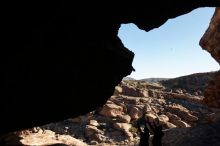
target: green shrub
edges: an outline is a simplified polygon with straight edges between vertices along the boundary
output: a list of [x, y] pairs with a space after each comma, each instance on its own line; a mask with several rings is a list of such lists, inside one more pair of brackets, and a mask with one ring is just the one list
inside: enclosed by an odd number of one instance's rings
[[138, 131], [138, 129], [137, 128], [132, 126], [129, 130], [131, 133], [137, 133]]

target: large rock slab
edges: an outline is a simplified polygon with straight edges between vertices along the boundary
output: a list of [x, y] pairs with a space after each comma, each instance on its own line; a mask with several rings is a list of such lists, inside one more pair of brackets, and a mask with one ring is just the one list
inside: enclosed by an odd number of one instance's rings
[[211, 107], [220, 108], [220, 91], [219, 93], [220, 89], [220, 71], [216, 72], [216, 73], [213, 79], [213, 80], [210, 81], [206, 89], [204, 94], [205, 98], [204, 99], [204, 103]]
[[[24, 145], [34, 145], [38, 146], [43, 145], [56, 145], [54, 144], [61, 145], [66, 145], [83, 146], [87, 146], [87, 144], [69, 135], [56, 135], [55, 132], [49, 130], [45, 130], [43, 133], [37, 132], [39, 133], [34, 133], [26, 135], [21, 135], [22, 138], [21, 143]], [[11, 145], [10, 142], [9, 145]]]
[[189, 110], [184, 107], [180, 105], [170, 105], [172, 106], [168, 106], [168, 110], [173, 113], [177, 115], [182, 119], [186, 121], [193, 122], [197, 121], [198, 119], [199, 118], [191, 114]]
[[180, 128], [170, 129], [164, 132], [165, 134], [163, 138], [163, 146], [208, 146], [219, 146], [220, 144], [220, 137], [219, 133], [220, 127], [220, 123], [218, 122], [219, 123], [205, 124], [201, 124], [197, 126], [190, 128]]
[[105, 104], [99, 113], [101, 115], [109, 117], [117, 117], [117, 116], [122, 114], [123, 108], [122, 107], [115, 104], [106, 104], [106, 106]]
[[[218, 7], [217, 7], [213, 16], [210, 23], [208, 28], [203, 36], [200, 41], [200, 45], [203, 49], [207, 50], [216, 61], [220, 64], [220, 8]], [[220, 72], [217, 72], [213, 80], [211, 81], [210, 82], [204, 94], [205, 97], [204, 102], [208, 105], [214, 107], [220, 107]]]
[[208, 28], [203, 36], [200, 41], [200, 46], [211, 54], [214, 59], [220, 64], [220, 28], [220, 8], [218, 7], [217, 7], [213, 16], [210, 23]]
[[136, 97], [142, 97], [146, 96], [141, 90], [133, 87], [131, 86], [124, 85], [120, 86], [122, 87], [122, 94], [124, 95]]

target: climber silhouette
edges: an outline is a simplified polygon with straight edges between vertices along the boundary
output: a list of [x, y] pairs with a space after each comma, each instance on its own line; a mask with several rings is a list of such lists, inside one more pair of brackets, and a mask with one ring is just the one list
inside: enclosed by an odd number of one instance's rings
[[142, 131], [140, 127], [142, 126], [138, 125], [138, 130], [140, 133], [140, 139], [139, 146], [149, 146], [148, 140], [149, 141], [150, 132], [147, 126], [144, 127], [144, 131]]
[[153, 135], [152, 145], [155, 146], [162, 146], [162, 138], [164, 134], [162, 131], [162, 127], [159, 123], [159, 120], [158, 119], [155, 121], [151, 123], [148, 119], [146, 119], [144, 125], [144, 131], [141, 130], [141, 126], [139, 122], [138, 125], [138, 130], [140, 133], [140, 141], [139, 146], [149, 146], [149, 141], [150, 133], [153, 133], [154, 137]]
[[152, 144], [154, 146], [162, 146], [162, 138], [164, 134], [162, 131], [162, 127], [159, 123], [159, 122], [158, 118], [156, 121], [151, 124], [150, 122], [149, 125], [154, 135], [153, 137]]

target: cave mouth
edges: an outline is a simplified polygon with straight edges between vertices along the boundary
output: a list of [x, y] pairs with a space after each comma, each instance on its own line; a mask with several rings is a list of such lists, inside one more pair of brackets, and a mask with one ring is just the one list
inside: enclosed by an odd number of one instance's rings
[[137, 79], [152, 78], [173, 78], [188, 75], [195, 73], [216, 71], [220, 68], [218, 64], [207, 51], [202, 50], [199, 45], [199, 41], [203, 35], [207, 28], [210, 22], [212, 16], [214, 12], [215, 8], [200, 8], [196, 9], [189, 13], [178, 17], [177, 18], [168, 20], [165, 24], [159, 27], [148, 32], [139, 29], [133, 24], [122, 24], [119, 30], [118, 35], [122, 41], [125, 47], [131, 50], [135, 53], [135, 57], [133, 62], [133, 66], [136, 71], [131, 73], [130, 77]]
[[[57, 139], [61, 138], [60, 141], [63, 141], [62, 136], [66, 134], [70, 134], [75, 136], [82, 140], [91, 144], [92, 140], [95, 139], [98, 141], [93, 141], [93, 145], [99, 142], [105, 141], [105, 134], [114, 133], [115, 143], [122, 142], [126, 145], [131, 144], [133, 138], [138, 137], [137, 130], [134, 126], [134, 120], [140, 118], [142, 110], [145, 110], [146, 103], [152, 103], [151, 106], [154, 112], [158, 112], [158, 115], [162, 117], [167, 122], [167, 116], [176, 116], [180, 118], [176, 121], [172, 121], [172, 123], [166, 123], [169, 129], [178, 127], [183, 128], [191, 127], [195, 126], [198, 119], [203, 118], [200, 114], [206, 113], [206, 119], [201, 119], [204, 120], [214, 121], [215, 117], [213, 119], [213, 112], [214, 115], [220, 111], [215, 109], [210, 109], [202, 108], [205, 106], [194, 106], [193, 104], [189, 106], [185, 109], [183, 106], [174, 104], [171, 102], [177, 102], [172, 100], [167, 100], [168, 102], [164, 101], [164, 98], [154, 91], [158, 89], [162, 89], [161, 87], [154, 84], [145, 84], [135, 83], [135, 81], [133, 85], [138, 88], [128, 86], [129, 82], [125, 82], [118, 85], [115, 91], [113, 96], [108, 100], [104, 106], [97, 110], [75, 118], [68, 119], [59, 123], [53, 123], [46, 125], [42, 127], [38, 127], [31, 129], [31, 133], [37, 134], [36, 137], [41, 137], [40, 141], [42, 141], [41, 134], [47, 134], [52, 136], [52, 139]], [[169, 91], [164, 91], [165, 95], [169, 97], [172, 96], [176, 98], [182, 98], [182, 93], [173, 93]], [[163, 113], [163, 108], [158, 104], [165, 105], [164, 108], [172, 114]], [[150, 88], [145, 91], [139, 89], [144, 85]], [[25, 132], [20, 134], [28, 137], [29, 131]], [[48, 130], [55, 130], [58, 135]], [[198, 100], [191, 98], [190, 100], [197, 102]], [[132, 94], [129, 98], [127, 94], [128, 94]], [[122, 135], [125, 139], [120, 139]], [[147, 115], [150, 116], [153, 118], [153, 115]], [[201, 108], [203, 111], [200, 113]], [[184, 101], [183, 105], [186, 105]], [[195, 112], [192, 110], [195, 108]], [[82, 142], [81, 145], [85, 145]], [[99, 61], [98, 58], [96, 63]], [[86, 134], [86, 137], [83, 136]], [[106, 140], [109, 142], [109, 139]]]

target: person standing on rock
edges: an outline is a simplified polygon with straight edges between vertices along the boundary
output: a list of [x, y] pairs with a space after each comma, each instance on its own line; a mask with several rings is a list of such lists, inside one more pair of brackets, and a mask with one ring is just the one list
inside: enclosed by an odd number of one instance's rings
[[139, 124], [138, 126], [138, 130], [140, 133], [140, 139], [139, 146], [149, 146], [149, 140], [150, 132], [147, 126], [144, 127], [144, 131], [141, 130], [141, 126]]
[[141, 130], [141, 126], [139, 122], [138, 125], [138, 130], [140, 133], [140, 139], [139, 146], [149, 146], [149, 141], [150, 133], [151, 131], [154, 135], [153, 137], [152, 144], [154, 146], [162, 146], [162, 138], [164, 134], [162, 131], [162, 127], [159, 123], [159, 120], [155, 121], [152, 123], [150, 123], [148, 119], [146, 119], [144, 125], [144, 131]]
[[153, 146], [162, 146], [162, 138], [164, 134], [162, 131], [162, 127], [159, 123], [159, 121], [155, 122], [151, 123], [153, 124], [149, 123], [149, 125], [150, 127], [153, 132], [154, 135], [153, 138], [152, 142]]

